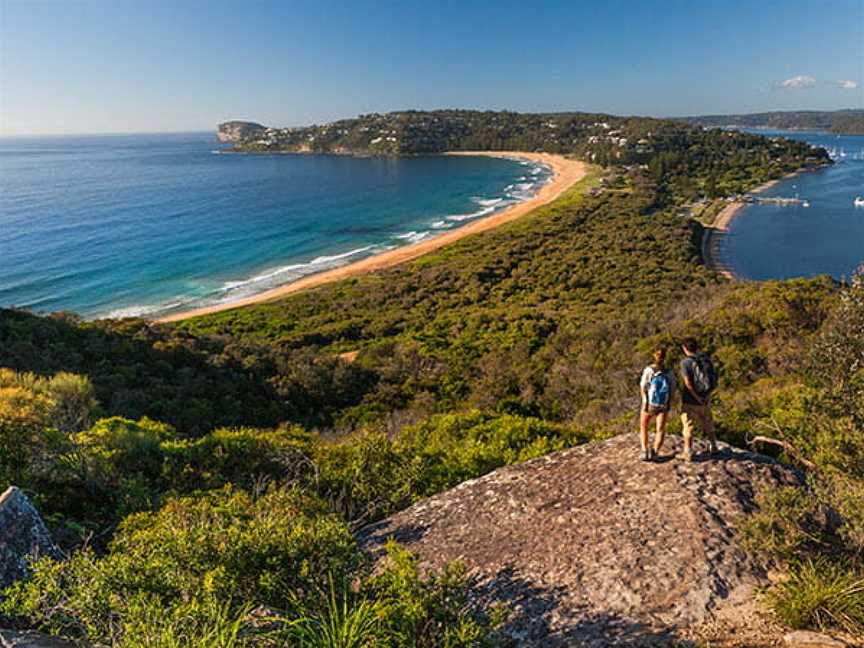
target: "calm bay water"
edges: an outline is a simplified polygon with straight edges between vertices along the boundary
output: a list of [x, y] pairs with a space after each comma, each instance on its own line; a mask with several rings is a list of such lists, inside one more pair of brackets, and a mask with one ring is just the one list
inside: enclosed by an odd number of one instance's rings
[[436, 156], [399, 159], [313, 156], [221, 154], [211, 133], [185, 134], [23, 138], [0, 139], [0, 306], [15, 306], [40, 311], [73, 310], [87, 317], [143, 315], [238, 299], [295, 279], [438, 234], [531, 196], [550, 175], [545, 167], [511, 160]]
[[760, 131], [752, 131], [765, 135], [777, 135], [807, 142], [827, 149], [835, 161], [834, 165], [817, 171], [804, 173], [779, 183], [761, 194], [765, 196], [797, 196], [810, 202], [810, 207], [797, 206], [755, 205], [744, 207], [731, 224], [729, 233], [723, 240], [721, 252], [724, 261], [738, 275], [753, 279], [778, 279], [829, 274], [837, 278], [848, 278], [864, 261], [864, 207], [855, 207], [853, 203], [856, 196], [864, 197], [864, 136], [841, 136], [824, 133]]

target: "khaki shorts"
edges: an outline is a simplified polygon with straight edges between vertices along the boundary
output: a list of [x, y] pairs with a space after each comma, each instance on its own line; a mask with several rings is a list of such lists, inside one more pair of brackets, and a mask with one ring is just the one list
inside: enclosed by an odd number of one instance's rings
[[681, 415], [683, 436], [686, 438], [693, 436], [694, 428], [697, 424], [701, 427], [703, 434], [710, 435], [713, 431], [713, 419], [710, 406], [710, 402], [704, 405], [698, 405], [682, 403], [682, 410]]

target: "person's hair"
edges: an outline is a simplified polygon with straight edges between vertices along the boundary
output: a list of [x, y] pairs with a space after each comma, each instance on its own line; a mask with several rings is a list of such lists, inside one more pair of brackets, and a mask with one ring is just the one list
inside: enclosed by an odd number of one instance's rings
[[697, 341], [693, 338], [687, 338], [683, 340], [682, 345], [686, 350], [694, 353], [699, 350], [699, 345]]
[[653, 358], [655, 363], [659, 366], [663, 366], [665, 361], [666, 355], [666, 349], [662, 347], [657, 347], [653, 352]]

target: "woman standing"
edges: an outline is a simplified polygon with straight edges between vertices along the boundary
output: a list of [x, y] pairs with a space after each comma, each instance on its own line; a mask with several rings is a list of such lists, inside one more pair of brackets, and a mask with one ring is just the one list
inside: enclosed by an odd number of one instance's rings
[[[653, 354], [653, 363], [643, 370], [640, 381], [640, 389], [642, 405], [640, 415], [640, 430], [641, 460], [646, 461], [651, 461], [658, 455], [663, 444], [668, 413], [676, 387], [675, 375], [665, 366], [666, 352], [664, 348], [657, 348]], [[656, 433], [653, 448], [649, 445], [649, 427], [651, 419], [656, 417]]]

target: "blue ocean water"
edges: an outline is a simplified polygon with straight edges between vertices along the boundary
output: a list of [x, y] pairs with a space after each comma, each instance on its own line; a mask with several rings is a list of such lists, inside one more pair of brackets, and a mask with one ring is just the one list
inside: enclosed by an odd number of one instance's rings
[[864, 136], [838, 135], [824, 133], [757, 130], [752, 132], [770, 136], [777, 135], [803, 141], [826, 148], [836, 164], [816, 171], [803, 173], [781, 182], [759, 195], [768, 196], [799, 197], [808, 201], [810, 206], [751, 205], [743, 208], [732, 222], [721, 246], [721, 258], [737, 275], [753, 279], [778, 279], [829, 274], [839, 279], [849, 277], [864, 261], [864, 207], [856, 207], [853, 200], [859, 196], [864, 197]]
[[359, 158], [328, 156], [225, 154], [210, 133], [22, 138], [0, 139], [0, 306], [16, 306], [40, 312], [72, 310], [86, 317], [151, 315], [207, 304], [229, 302], [317, 272], [427, 238], [529, 197], [551, 176], [548, 168], [519, 161], [478, 157]]

